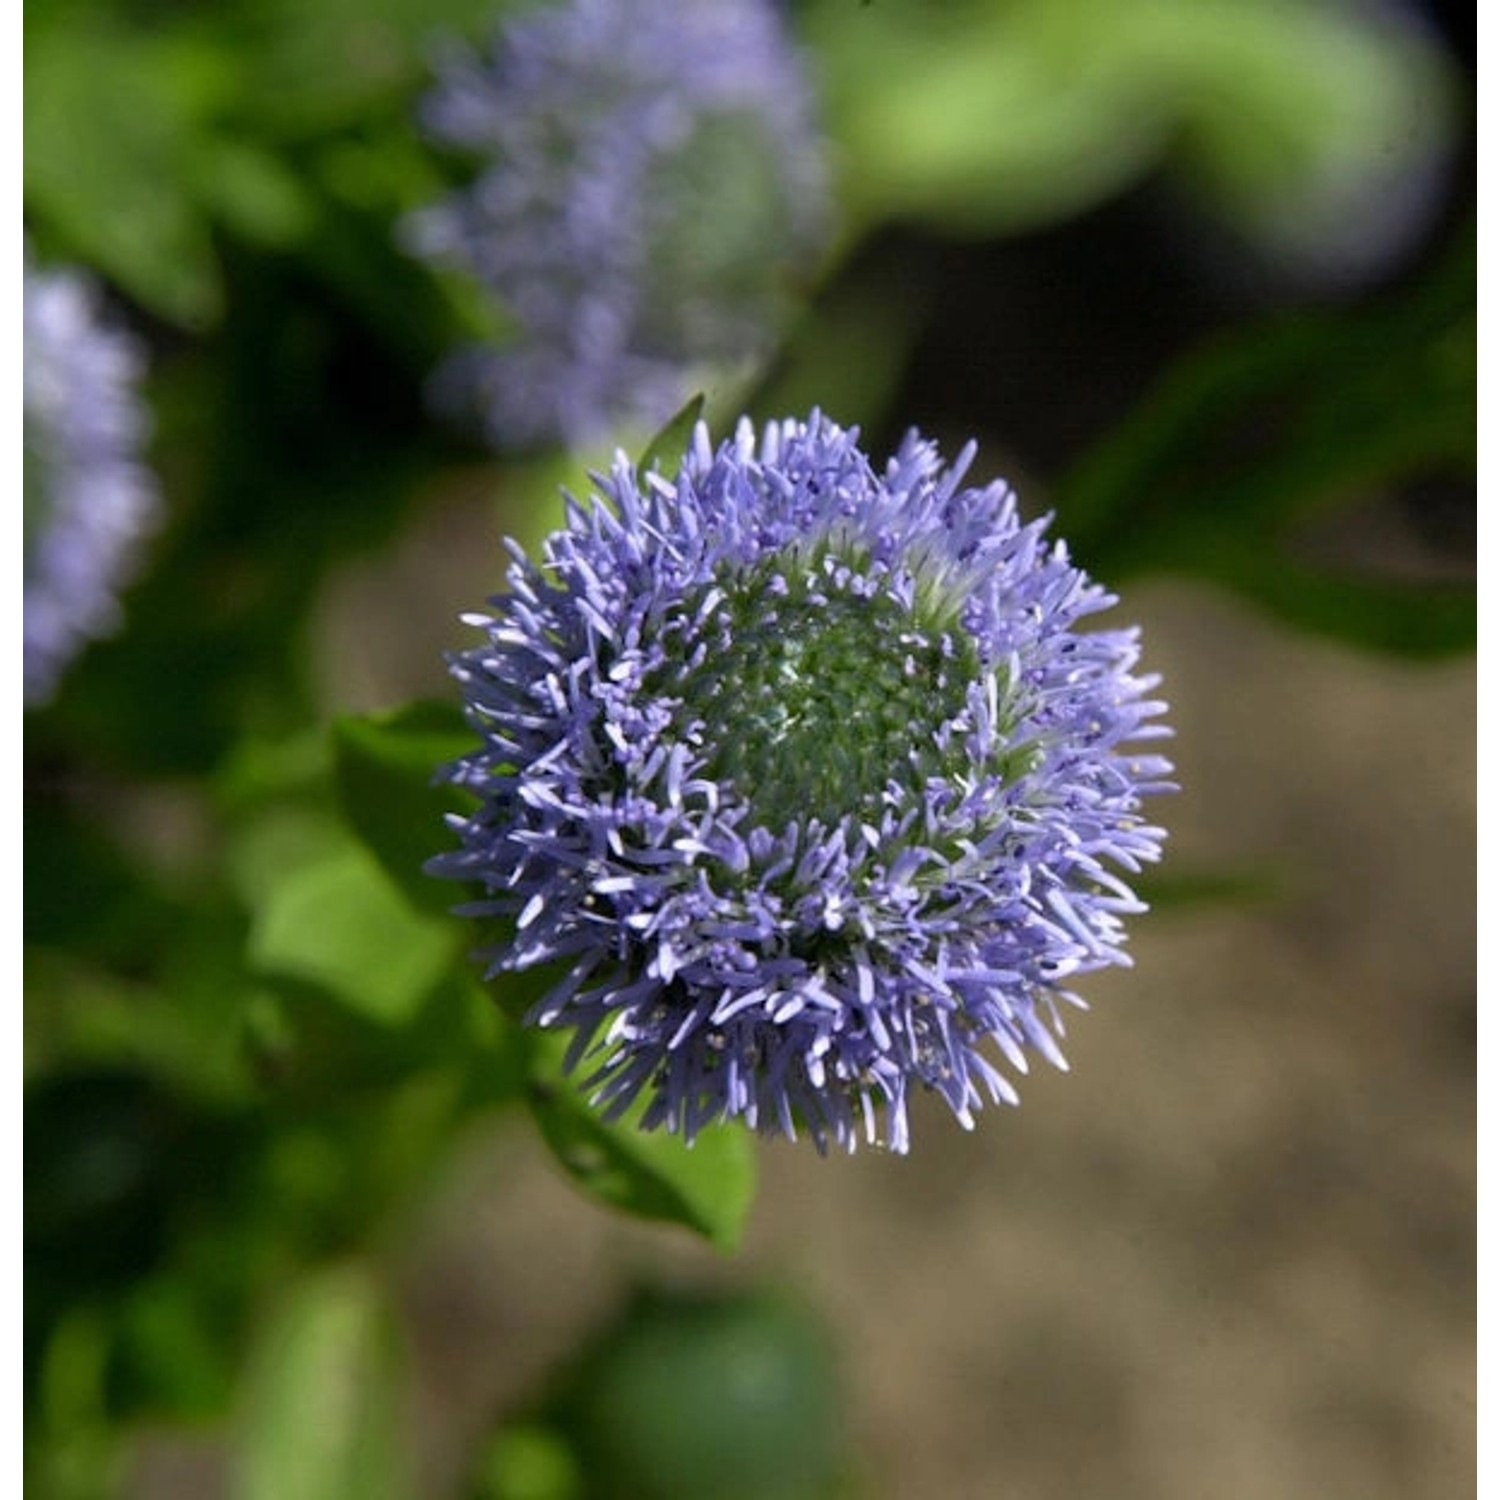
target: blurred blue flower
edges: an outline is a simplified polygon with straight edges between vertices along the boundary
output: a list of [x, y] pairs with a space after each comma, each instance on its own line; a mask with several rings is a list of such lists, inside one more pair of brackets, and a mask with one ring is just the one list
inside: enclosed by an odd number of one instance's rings
[[446, 404], [476, 407], [494, 443], [587, 442], [622, 420], [657, 426], [679, 407], [695, 381], [750, 370], [769, 353], [787, 318], [795, 278], [810, 269], [829, 225], [825, 172], [804, 71], [773, 6], [764, 0], [700, 0], [683, 7], [649, 0], [569, 0], [504, 22], [487, 56], [454, 42], [438, 58], [439, 82], [421, 116], [434, 141], [478, 155], [481, 173], [471, 187], [408, 219], [402, 233], [412, 251], [470, 274], [506, 306], [516, 326], [510, 343], [465, 349], [440, 373], [439, 394]]
[[676, 478], [638, 473], [622, 454], [587, 505], [575, 501], [536, 565], [517, 547], [493, 615], [465, 616], [486, 638], [450, 662], [481, 744], [446, 773], [479, 800], [473, 815], [451, 819], [462, 848], [431, 861], [432, 872], [484, 887], [464, 913], [508, 920], [507, 940], [486, 952], [490, 975], [556, 961], [567, 972], [530, 1015], [537, 1025], [576, 1027], [569, 1063], [590, 1057], [598, 1099], [617, 1115], [644, 1094], [643, 1124], [693, 1134], [720, 1117], [853, 1150], [860, 1136], [905, 1151], [911, 1085], [937, 1090], [966, 1128], [980, 1105], [1018, 1097], [995, 1061], [1023, 1070], [1033, 1049], [1061, 1067], [1058, 1004], [1072, 975], [1126, 961], [1122, 916], [1143, 909], [1123, 877], [1158, 858], [1164, 833], [1141, 817], [1142, 797], [1168, 789], [1169, 762], [1140, 746], [1163, 735], [1153, 676], [1136, 675], [1137, 630], [1078, 630], [1078, 622], [1116, 602], [1045, 538], [1046, 520], [1022, 525], [1007, 487], [960, 488], [974, 445], [947, 469], [933, 445], [912, 432], [880, 474], [847, 432], [816, 413], [755, 432], [747, 421], [715, 452], [701, 423]]
[[24, 273], [23, 441], [24, 689], [28, 704], [45, 703], [53, 694], [63, 671], [87, 641], [108, 633], [120, 623], [118, 592], [134, 571], [140, 538], [156, 521], [159, 503], [155, 480], [137, 457], [148, 428], [147, 414], [137, 390], [143, 363], [133, 340], [101, 322], [96, 288], [80, 272], [36, 269], [28, 263]]

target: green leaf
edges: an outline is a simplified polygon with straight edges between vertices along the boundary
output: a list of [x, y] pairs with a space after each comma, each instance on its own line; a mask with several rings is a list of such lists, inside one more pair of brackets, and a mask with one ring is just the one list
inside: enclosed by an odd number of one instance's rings
[[493, 1440], [480, 1466], [475, 1500], [584, 1500], [586, 1490], [579, 1460], [564, 1436], [542, 1425], [521, 1424], [504, 1427]]
[[269, 977], [282, 977], [315, 984], [365, 1019], [390, 1027], [411, 1022], [453, 962], [456, 934], [453, 925], [417, 913], [364, 850], [353, 844], [335, 846], [309, 863], [295, 867], [277, 881], [255, 913], [247, 943], [251, 967]]
[[775, 1291], [661, 1292], [647, 1290], [584, 1356], [564, 1406], [590, 1472], [609, 1476], [608, 1494], [667, 1500], [826, 1500], [839, 1492], [841, 1411], [839, 1368], [828, 1332], [804, 1305]]
[[1272, 867], [1229, 867], [1190, 868], [1185, 871], [1170, 869], [1163, 873], [1151, 868], [1134, 881], [1135, 893], [1155, 912], [1219, 905], [1254, 905], [1282, 899], [1288, 895], [1290, 883], [1282, 872]]
[[226, 1405], [233, 1386], [232, 1350], [217, 1323], [205, 1288], [185, 1275], [168, 1273], [145, 1281], [133, 1289], [121, 1312], [119, 1383], [125, 1387], [123, 1406], [174, 1417], [208, 1419], [218, 1415]]
[[1117, 546], [1133, 537], [1142, 553], [1160, 540], [1141, 536], [1158, 518], [1239, 516], [1252, 509], [1257, 522], [1281, 522], [1360, 483], [1429, 463], [1472, 468], [1476, 426], [1474, 264], [1470, 239], [1415, 294], [1395, 304], [1319, 316], [1294, 316], [1254, 327], [1186, 355], [1123, 423], [1069, 475], [1058, 498], [1073, 539]]
[[58, 23], [29, 27], [26, 47], [25, 194], [28, 211], [72, 255], [92, 263], [141, 303], [168, 320], [196, 329], [210, 323], [219, 314], [223, 292], [206, 213], [189, 191], [190, 161], [208, 129], [207, 118], [230, 88], [225, 54], [179, 34], [138, 34], [102, 17], [71, 25]]
[[669, 467], [667, 472], [674, 473], [689, 445], [695, 425], [701, 419], [706, 397], [701, 393], [691, 398], [648, 443], [637, 465], [637, 472], [644, 475], [665, 460]]
[[1109, 0], [1027, 0], [935, 6], [924, 0], [885, 0], [862, 8], [844, 0], [806, 0], [798, 16], [819, 57], [825, 119], [840, 148], [840, 183], [846, 206], [859, 225], [917, 216], [951, 233], [986, 234], [1036, 227], [1084, 211], [1176, 156], [1185, 158], [1200, 196], [1262, 238], [1291, 243], [1342, 228], [1350, 195], [1431, 170], [1452, 130], [1452, 69], [1437, 47], [1311, 0], [1157, 0], [1148, 6], [1121, 6]]
[[756, 1165], [753, 1137], [735, 1122], [702, 1130], [691, 1147], [666, 1130], [643, 1131], [639, 1126], [640, 1106], [615, 1123], [605, 1122], [562, 1068], [568, 1038], [532, 1029], [528, 1101], [539, 1128], [560, 1164], [586, 1192], [610, 1206], [643, 1218], [678, 1223], [703, 1235], [723, 1251], [736, 1248], [754, 1194]]
[[1415, 658], [1433, 658], [1473, 650], [1477, 636], [1477, 593], [1471, 584], [1420, 585], [1354, 577], [1324, 568], [1314, 568], [1272, 553], [1227, 548], [1199, 561], [1194, 571], [1239, 593], [1275, 613], [1291, 625], [1365, 648]]
[[348, 125], [365, 126], [393, 108], [409, 106], [413, 90], [430, 75], [425, 54], [436, 34], [462, 32], [478, 35], [512, 6], [509, 0], [393, 0], [321, 0], [314, 6], [295, 0], [241, 0], [257, 34], [257, 81], [264, 96], [257, 106], [261, 117], [275, 132], [301, 138], [328, 135]]
[[252, 243], [275, 251], [295, 246], [309, 233], [317, 218], [318, 206], [305, 185], [274, 153], [253, 144], [219, 138], [206, 141], [191, 165], [191, 186], [200, 201], [236, 233]]
[[29, 948], [25, 955], [25, 1059], [29, 1077], [110, 1064], [141, 1069], [205, 1100], [236, 1101], [256, 1091], [243, 1046], [244, 976], [237, 963], [243, 929], [220, 913], [186, 908], [177, 913], [181, 927], [157, 955], [161, 972], [149, 979], [128, 978], [89, 962], [77, 952]]
[[1070, 545], [1098, 575], [1114, 579], [1135, 571], [1169, 571], [1206, 577], [1251, 597], [1295, 625], [1364, 646], [1421, 656], [1468, 649], [1474, 641], [1475, 593], [1469, 584], [1391, 576], [1309, 555], [1310, 527], [1330, 513], [1377, 501], [1411, 481], [1440, 478], [1462, 482], [1474, 472], [1477, 418], [1473, 242], [1468, 237], [1416, 292], [1387, 305], [1262, 324], [1190, 355], [1064, 480], [1056, 499]]
[[[843, 197], [857, 224], [917, 216], [959, 233], [986, 233], [1035, 225], [1079, 212], [1143, 172], [1160, 152], [1165, 132], [1161, 96], [1139, 88], [1119, 39], [1138, 18], [1113, 20], [1106, 7], [1028, 3], [942, 7], [888, 0], [858, 11], [837, 0], [818, 0], [807, 13], [806, 26], [819, 51], [831, 134], [840, 142]], [[1072, 26], [1052, 21], [1048, 8], [1064, 10]]]
[[436, 702], [421, 702], [384, 714], [341, 717], [332, 730], [336, 786], [345, 818], [405, 897], [421, 911], [448, 912], [460, 898], [460, 886], [423, 873], [424, 862], [454, 845], [442, 819], [447, 812], [468, 810], [471, 801], [449, 784], [433, 785], [439, 769], [474, 747], [475, 734], [456, 707]]
[[121, 1482], [117, 1432], [107, 1416], [107, 1376], [112, 1332], [105, 1311], [96, 1303], [84, 1300], [68, 1306], [42, 1352], [37, 1391], [27, 1410], [42, 1441], [28, 1457], [27, 1489], [37, 1493], [90, 1496], [118, 1493]]
[[412, 1493], [401, 1429], [401, 1372], [387, 1297], [370, 1269], [348, 1263], [310, 1277], [295, 1288], [264, 1329], [250, 1362], [240, 1423], [233, 1491], [236, 1500], [397, 1500]]

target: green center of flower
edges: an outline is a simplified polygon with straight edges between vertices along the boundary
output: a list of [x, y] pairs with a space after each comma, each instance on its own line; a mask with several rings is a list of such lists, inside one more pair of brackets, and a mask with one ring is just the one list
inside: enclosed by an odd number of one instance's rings
[[681, 684], [684, 711], [702, 721], [709, 774], [731, 786], [753, 806], [756, 821], [776, 831], [793, 821], [816, 817], [830, 826], [847, 815], [871, 816], [892, 780], [917, 798], [930, 777], [951, 779], [970, 766], [963, 730], [952, 723], [965, 714], [968, 688], [982, 676], [977, 650], [964, 631], [905, 605], [879, 585], [872, 590], [858, 573], [851, 577], [830, 560], [827, 567], [797, 570], [765, 566], [735, 579], [704, 628], [707, 657]]

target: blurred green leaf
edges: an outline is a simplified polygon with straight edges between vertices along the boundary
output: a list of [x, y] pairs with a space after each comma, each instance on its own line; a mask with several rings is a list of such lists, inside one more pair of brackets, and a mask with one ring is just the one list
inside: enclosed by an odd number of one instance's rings
[[1328, 569], [1301, 565], [1274, 554], [1227, 548], [1191, 562], [1194, 573], [1236, 591], [1270, 610], [1292, 626], [1371, 650], [1418, 658], [1444, 656], [1473, 650], [1477, 634], [1477, 596], [1472, 584], [1409, 585], [1357, 578]]
[[1475, 632], [1475, 591], [1465, 582], [1407, 581], [1313, 560], [1300, 551], [1300, 529], [1315, 517], [1369, 500], [1412, 480], [1474, 474], [1477, 433], [1475, 266], [1470, 238], [1410, 295], [1394, 304], [1260, 325], [1189, 356], [1066, 478], [1055, 497], [1071, 544], [1097, 574], [1114, 579], [1135, 571], [1178, 571], [1206, 577], [1251, 597], [1296, 625], [1374, 648], [1419, 656], [1471, 648]]
[[318, 791], [328, 775], [330, 760], [329, 740], [321, 726], [307, 725], [287, 737], [264, 738], [249, 734], [237, 739], [227, 760], [218, 768], [214, 788], [228, 808], [254, 808], [259, 804]]
[[325, 805], [326, 785], [302, 798], [270, 801], [244, 812], [230, 840], [224, 867], [237, 894], [248, 909], [256, 912], [274, 900], [278, 889], [288, 876], [354, 847], [334, 809]]
[[285, 136], [308, 137], [328, 133], [397, 107], [405, 109], [428, 74], [427, 53], [437, 36], [465, 33], [478, 36], [512, 5], [512, 0], [322, 0], [315, 6], [295, 0], [244, 0], [243, 8], [256, 43], [258, 84], [265, 94], [261, 113], [267, 128]]
[[1400, 200], [1421, 199], [1445, 161], [1456, 132], [1460, 85], [1436, 39], [1395, 11], [1361, 13], [1360, 8], [1323, 4], [1266, 4], [1264, 0], [1191, 0], [1167, 8], [1178, 12], [1176, 23], [1162, 14], [1151, 40], [1177, 87], [1182, 122], [1172, 149], [1187, 185], [1244, 233], [1271, 250], [1289, 252], [1294, 261], [1359, 264], [1372, 231], [1371, 202], [1393, 204], [1388, 224], [1400, 226], [1408, 209]]
[[[105, 1389], [111, 1335], [106, 1314], [94, 1305], [82, 1304], [67, 1310], [47, 1341], [38, 1380], [35, 1413], [42, 1441], [29, 1440], [26, 1445], [26, 1493], [48, 1496], [48, 1500], [100, 1500], [119, 1494], [124, 1469], [118, 1431], [107, 1420]], [[28, 1309], [26, 1335], [31, 1337], [33, 1320]]]
[[586, 1192], [611, 1206], [642, 1217], [679, 1223], [705, 1236], [721, 1250], [732, 1250], [738, 1243], [754, 1193], [756, 1168], [753, 1137], [737, 1123], [716, 1125], [699, 1133], [692, 1148], [665, 1130], [643, 1131], [637, 1123], [642, 1110], [635, 1107], [616, 1123], [605, 1122], [561, 1066], [569, 1038], [531, 1028], [528, 1102], [539, 1127], [558, 1161]]
[[[104, 4], [33, 6], [26, 11], [26, 210], [44, 249], [91, 263], [140, 303], [168, 321], [196, 330], [219, 321], [227, 278], [213, 232], [220, 227], [260, 248], [297, 249], [324, 225], [333, 204], [320, 178], [320, 160], [348, 162], [363, 151], [359, 204], [378, 214], [378, 231], [353, 258], [355, 282], [365, 277], [371, 251], [397, 258], [389, 228], [394, 214], [442, 191], [443, 174], [412, 128], [413, 95], [428, 73], [423, 52], [437, 29], [478, 24], [493, 8], [479, 0], [439, 0], [438, 8], [405, 0], [297, 5], [276, 0], [239, 1], [133, 17], [126, 8]], [[409, 316], [393, 302], [392, 322]]]
[[148, 979], [124, 977], [67, 950], [30, 948], [25, 952], [25, 1046], [28, 1077], [86, 1067], [136, 1068], [204, 1101], [241, 1102], [254, 1091], [244, 1044], [245, 980], [238, 963], [244, 925], [220, 911], [184, 909], [176, 913], [183, 926], [157, 949], [155, 973]]
[[247, 1372], [233, 1489], [235, 1500], [397, 1500], [412, 1493], [402, 1422], [402, 1372], [388, 1299], [374, 1273], [363, 1265], [347, 1264], [311, 1276], [299, 1283], [266, 1323]]
[[856, 224], [919, 216], [965, 234], [1038, 224], [1085, 208], [1142, 172], [1162, 148], [1166, 126], [1162, 101], [1134, 75], [1115, 41], [1129, 23], [1102, 6], [1097, 22], [1076, 3], [1062, 5], [1073, 25], [1051, 25], [1045, 4], [933, 6], [888, 0], [864, 8], [823, 0], [809, 8], [805, 25], [818, 50], [830, 131], [842, 147], [840, 186]]
[[133, 1290], [121, 1314], [116, 1367], [112, 1373], [112, 1405], [121, 1410], [157, 1412], [177, 1419], [210, 1418], [226, 1409], [233, 1389], [235, 1371], [232, 1362], [235, 1340], [227, 1337], [209, 1314], [198, 1286], [181, 1274], [155, 1277]]
[[[204, 1105], [147, 1073], [118, 1065], [84, 1068], [75, 1063], [67, 1072], [29, 1082], [26, 1093], [24, 1256], [27, 1292], [22, 1368], [29, 1394], [48, 1412], [58, 1403], [53, 1383], [68, 1363], [62, 1355], [81, 1309], [95, 1309], [103, 1317], [97, 1386], [89, 1398], [101, 1419], [165, 1404], [178, 1413], [212, 1406], [223, 1396], [225, 1340], [200, 1320], [199, 1284], [182, 1281], [172, 1266], [182, 1245], [207, 1223], [226, 1215], [239, 1231], [250, 1206], [238, 1192], [254, 1135], [242, 1116]], [[84, 1419], [70, 1396], [62, 1421], [69, 1426]]]
[[248, 960], [258, 972], [314, 983], [365, 1019], [392, 1027], [410, 1022], [454, 960], [456, 934], [452, 925], [416, 913], [364, 849], [351, 844], [334, 849], [282, 876], [254, 916], [248, 942]]
[[857, 224], [916, 217], [970, 235], [1035, 227], [1090, 208], [1178, 152], [1186, 156], [1199, 189], [1251, 231], [1294, 240], [1300, 231], [1340, 229], [1330, 184], [1365, 191], [1432, 166], [1449, 134], [1452, 85], [1439, 50], [1420, 34], [1307, 0], [1157, 0], [1124, 8], [1107, 0], [1014, 0], [934, 6], [923, 0], [888, 0], [862, 7], [840, 0], [812, 0], [801, 9], [804, 29], [817, 48], [826, 117], [841, 148], [841, 187]]
[[[497, 1103], [520, 1092], [519, 1069], [508, 1024], [461, 954], [473, 935], [466, 923], [422, 912], [339, 816], [332, 784], [317, 777], [306, 785], [303, 757], [278, 756], [262, 748], [241, 758], [226, 783], [237, 802], [236, 823], [226, 862], [234, 887], [252, 914], [248, 961], [267, 981], [244, 1016], [250, 1051], [280, 1089], [310, 1101], [322, 1092], [391, 1087], [426, 1067], [459, 1068], [474, 1104]], [[400, 714], [406, 732], [387, 734], [385, 724], [360, 719], [356, 756], [375, 751], [360, 767], [371, 801], [393, 811], [428, 791], [418, 771], [429, 766], [426, 714]], [[443, 904], [458, 900], [463, 887], [424, 876], [418, 870], [409, 879], [430, 884]], [[281, 775], [293, 778], [293, 796], [274, 790]], [[393, 824], [399, 842], [408, 832], [399, 816]], [[430, 723], [441, 739], [442, 711]]]
[[837, 1492], [840, 1464], [840, 1390], [835, 1360], [825, 1332], [806, 1308], [775, 1292], [736, 1292], [705, 1294], [644, 1293], [584, 1357], [566, 1408], [602, 1500], [825, 1500]]
[[222, 289], [206, 213], [189, 191], [194, 154], [209, 129], [209, 120], [234, 89], [232, 56], [181, 29], [140, 33], [104, 17], [28, 25], [26, 40], [25, 196], [30, 212], [41, 217], [72, 254], [94, 264], [141, 303], [168, 320], [197, 328], [211, 323], [221, 309]]
[[314, 228], [320, 207], [301, 179], [276, 154], [251, 142], [215, 138], [206, 141], [190, 167], [190, 183], [199, 201], [234, 232], [272, 251], [295, 246]]
[[430, 702], [413, 704], [388, 713], [338, 718], [332, 731], [336, 783], [340, 804], [350, 825], [378, 859], [383, 870], [418, 910], [447, 913], [459, 899], [462, 888], [424, 873], [424, 862], [454, 845], [443, 821], [445, 813], [466, 810], [471, 801], [450, 784], [433, 785], [437, 771], [474, 747], [475, 735], [456, 706]]
[[1153, 867], [1134, 880], [1135, 891], [1153, 912], [1172, 911], [1218, 905], [1253, 905], [1283, 899], [1288, 895], [1289, 882], [1285, 873], [1273, 867], [1233, 867], [1159, 871]]
[[539, 1425], [520, 1425], [504, 1428], [496, 1437], [484, 1458], [476, 1487], [475, 1500], [586, 1500], [585, 1482], [577, 1458], [562, 1435]]

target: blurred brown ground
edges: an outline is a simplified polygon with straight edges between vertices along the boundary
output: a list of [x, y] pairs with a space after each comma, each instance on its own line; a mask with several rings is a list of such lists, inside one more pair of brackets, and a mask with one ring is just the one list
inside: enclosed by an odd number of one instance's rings
[[[1298, 637], [1222, 595], [1174, 581], [1131, 586], [1126, 613], [1144, 624], [1148, 666], [1166, 674], [1183, 794], [1157, 807], [1172, 832], [1168, 873], [1252, 873], [1273, 887], [1260, 901], [1168, 906], [1134, 924], [1134, 970], [1092, 977], [1082, 987], [1093, 1008], [1070, 1024], [1071, 1074], [1033, 1073], [1018, 1110], [990, 1109], [968, 1136], [937, 1107], [918, 1108], [911, 1156], [818, 1157], [810, 1145], [769, 1145], [744, 1253], [726, 1260], [679, 1232], [627, 1223], [578, 1197], [523, 1128], [475, 1137], [436, 1192], [403, 1258], [403, 1300], [419, 1371], [413, 1418], [420, 1435], [422, 1496], [454, 1497], [484, 1435], [641, 1277], [682, 1284], [767, 1278], [798, 1288], [828, 1319], [842, 1352], [861, 1491], [876, 1500], [1079, 1500], [1451, 1500], [1474, 1492], [1475, 683], [1472, 661], [1418, 667]], [[333, 608], [327, 644], [345, 700], [374, 704], [414, 692], [441, 693], [430, 563], [446, 557], [446, 598], [477, 602], [499, 573], [491, 513], [458, 502], [392, 564], [351, 574]], [[202, 1446], [166, 1443], [145, 1454], [134, 1493], [208, 1495], [218, 1466]], [[452, 593], [454, 558], [475, 570], [470, 593]], [[374, 600], [396, 629], [368, 632]]]

